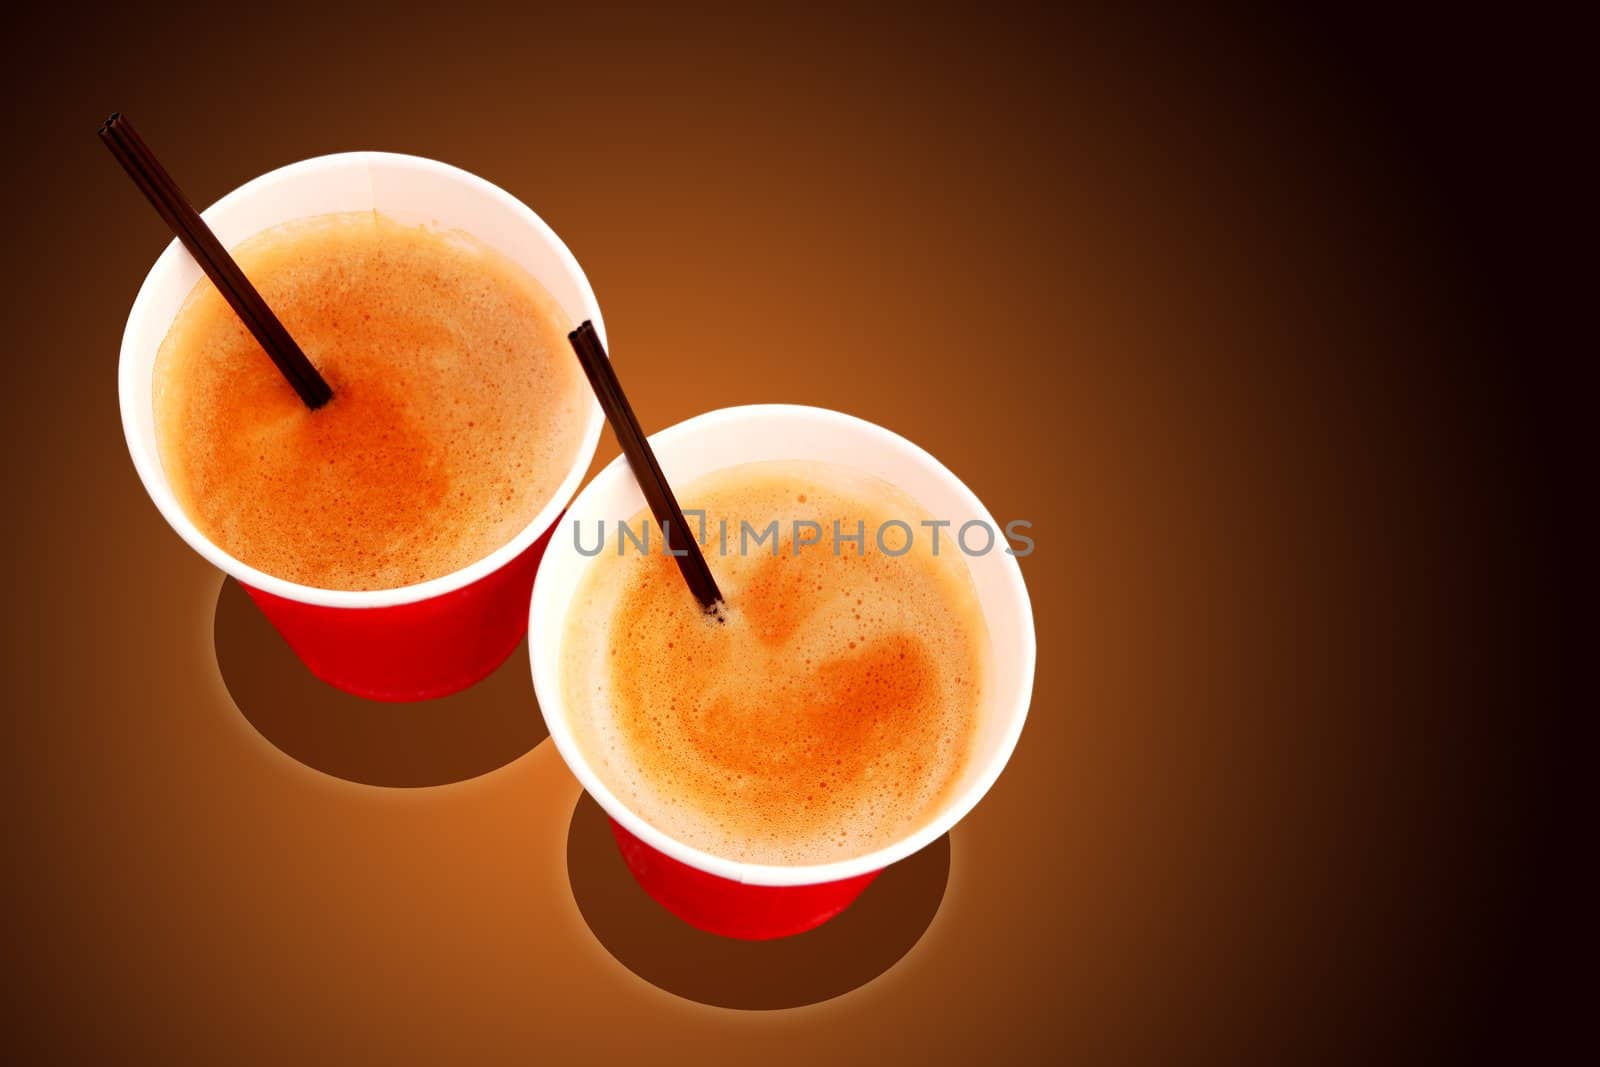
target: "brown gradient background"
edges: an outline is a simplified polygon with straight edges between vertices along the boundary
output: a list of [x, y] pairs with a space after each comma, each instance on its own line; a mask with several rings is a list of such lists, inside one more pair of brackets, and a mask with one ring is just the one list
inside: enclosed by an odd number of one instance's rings
[[[1501, 182], [1533, 138], [1497, 72], [1527, 44], [1498, 27], [1296, 24], [1041, 22], [990, 10], [973, 19], [524, 13], [502, 20], [452, 4], [425, 20], [386, 8], [248, 16], [79, 12], [57, 4], [6, 46], [12, 141], [5, 379], [11, 557], [8, 633], [8, 1042], [20, 1060], [212, 1062], [968, 1062], [980, 1059], [1127, 1062], [1407, 1060], [1539, 1039], [1558, 1014], [1512, 995], [1539, 986], [1528, 919], [1542, 910], [1549, 529], [1543, 467], [1548, 379], [1506, 305], [1522, 261], [1512, 233], [1542, 217], [1541, 197]], [[169, 532], [130, 469], [118, 417], [114, 365], [127, 306], [167, 236], [93, 136], [110, 109], [127, 111], [202, 205], [269, 168], [325, 152], [372, 147], [435, 156], [482, 174], [526, 200], [583, 262], [607, 316], [613, 353], [648, 430], [717, 406], [774, 400], [826, 405], [878, 421], [931, 449], [1003, 519], [1032, 519], [1039, 548], [1025, 563], [1041, 649], [1032, 716], [1010, 769], [951, 840], [949, 891], [927, 935], [882, 977], [821, 1005], [762, 1013], [706, 1007], [655, 989], [604, 952], [577, 913], [563, 866], [576, 789], [550, 745], [462, 784], [408, 790], [357, 785], [308, 769], [267, 742], [232, 708], [211, 641], [220, 577]]]

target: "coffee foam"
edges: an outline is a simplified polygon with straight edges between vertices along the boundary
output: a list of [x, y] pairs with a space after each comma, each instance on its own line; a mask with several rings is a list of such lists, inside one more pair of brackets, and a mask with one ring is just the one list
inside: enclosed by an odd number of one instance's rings
[[[947, 531], [936, 558], [920, 521], [930, 516], [901, 492], [880, 480], [830, 464], [787, 462], [737, 466], [677, 489], [684, 508], [707, 511], [707, 558], [728, 604], [722, 623], [703, 614], [657, 540], [648, 556], [632, 548], [618, 558], [613, 536], [582, 580], [568, 617], [562, 652], [563, 688], [575, 737], [602, 779], [627, 806], [670, 837], [719, 856], [757, 864], [804, 865], [847, 859], [886, 846], [925, 825], [943, 807], [966, 766], [985, 696], [989, 640], [970, 576]], [[887, 519], [900, 519], [917, 531], [911, 550], [898, 558], [878, 550], [873, 533]], [[737, 555], [741, 519], [758, 529], [777, 518], [783, 535], [776, 557], [767, 546]], [[794, 520], [819, 523], [823, 541], [792, 553]], [[865, 552], [844, 541], [836, 557], [831, 534], [836, 518], [846, 535], [865, 522]], [[730, 519], [730, 555], [720, 555], [719, 518]], [[643, 512], [630, 523], [636, 531], [648, 520]]]
[[401, 225], [374, 212], [303, 219], [253, 236], [232, 253], [335, 392], [333, 402], [317, 412], [308, 411], [209, 280], [200, 280], [161, 347], [154, 372], [155, 415], [162, 463], [179, 501], [202, 532], [230, 554], [263, 572], [305, 585], [331, 589], [383, 589], [413, 584], [462, 569], [514, 538], [554, 495], [582, 445], [586, 388], [565, 338], [570, 323], [557, 303], [520, 267], [465, 235]]

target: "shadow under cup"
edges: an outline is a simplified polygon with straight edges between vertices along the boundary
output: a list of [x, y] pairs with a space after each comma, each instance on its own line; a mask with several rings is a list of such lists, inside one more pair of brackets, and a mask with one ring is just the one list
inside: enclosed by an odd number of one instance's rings
[[[419, 700], [459, 691], [486, 676], [510, 654], [525, 633], [532, 584], [550, 534], [593, 458], [603, 422], [598, 404], [588, 400], [583, 442], [558, 490], [528, 526], [490, 555], [452, 574], [395, 590], [335, 591], [299, 585], [265, 574], [228, 554], [202, 534], [177, 501], [159, 460], [153, 404], [153, 370], [161, 344], [203, 271], [175, 239], [155, 263], [136, 297], [123, 337], [119, 370], [119, 395], [124, 431], [136, 470], [160, 512], [191, 547], [242, 585], [306, 666], [322, 680], [361, 697], [395, 701]], [[586, 277], [561, 240], [531, 209], [493, 184], [452, 166], [419, 157], [377, 152], [354, 152], [316, 158], [270, 172], [233, 191], [201, 214], [225, 246], [231, 247], [272, 226], [323, 214], [376, 211], [401, 223], [467, 233], [522, 267], [548, 291], [575, 325], [590, 319], [604, 339], [604, 324]]]
[[650, 896], [684, 920], [709, 932], [749, 939], [783, 937], [814, 928], [844, 910], [883, 868], [939, 839], [979, 801], [999, 775], [1019, 739], [1029, 703], [1036, 660], [1031, 608], [1019, 567], [992, 517], [969, 489], [926, 451], [880, 426], [830, 410], [789, 405], [757, 405], [712, 411], [650, 436], [650, 442], [669, 481], [679, 486], [730, 466], [767, 461], [814, 461], [839, 465], [885, 480], [907, 494], [936, 519], [951, 520], [951, 531], [974, 519], [996, 532], [989, 551], [965, 558], [990, 635], [992, 680], [970, 757], [943, 810], [921, 829], [882, 849], [850, 860], [804, 867], [742, 863], [689, 847], [648, 823], [611, 793], [575, 739], [563, 693], [561, 648], [569, 605], [591, 560], [577, 550], [574, 530], [626, 522], [646, 505], [624, 457], [611, 462], [574, 500], [542, 560], [531, 603], [529, 645], [535, 689], [552, 739], [571, 770], [607, 815], [628, 868]]

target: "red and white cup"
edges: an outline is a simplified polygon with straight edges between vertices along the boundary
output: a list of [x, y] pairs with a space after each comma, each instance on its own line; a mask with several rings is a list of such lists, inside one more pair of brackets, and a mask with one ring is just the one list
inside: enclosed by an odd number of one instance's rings
[[823, 409], [788, 405], [754, 405], [712, 411], [652, 435], [649, 440], [669, 481], [678, 486], [727, 467], [762, 461], [818, 461], [845, 466], [886, 480], [918, 502], [933, 518], [950, 520], [940, 550], [958, 550], [950, 540], [965, 522], [979, 519], [994, 532], [995, 544], [987, 553], [966, 556], [991, 641], [991, 683], [970, 759], [944, 807], [920, 829], [874, 852], [853, 859], [811, 866], [751, 864], [707, 853], [676, 840], [628, 807], [610, 790], [574, 737], [564, 696], [562, 647], [570, 604], [587, 568], [598, 558], [578, 552], [576, 534], [593, 547], [601, 519], [608, 530], [605, 551], [614, 551], [615, 525], [639, 513], [646, 503], [623, 457], [609, 464], [574, 500], [542, 559], [531, 603], [529, 641], [535, 689], [553, 741], [574, 775], [607, 813], [626, 864], [648, 894], [679, 917], [704, 930], [737, 938], [766, 939], [796, 934], [820, 925], [845, 909], [885, 867], [921, 849], [950, 830], [992, 787], [1018, 741], [1030, 701], [1035, 662], [1035, 641], [1030, 602], [1016, 558], [1005, 551], [1005, 534], [966, 485], [926, 451], [888, 430], [858, 418]]
[[[304, 663], [319, 678], [346, 691], [377, 700], [410, 701], [445, 695], [473, 685], [506, 659], [525, 633], [531, 585], [550, 533], [591, 463], [604, 420], [599, 405], [586, 397], [583, 443], [554, 495], [523, 530], [486, 557], [454, 573], [402, 588], [366, 591], [327, 590], [298, 584], [259, 571], [227, 553], [199, 530], [177, 500], [158, 456], [151, 375], [160, 345], [203, 271], [175, 239], [157, 260], [136, 297], [123, 335], [118, 386], [123, 426], [134, 465], [161, 514], [191, 547], [242, 585]], [[526, 205], [488, 181], [452, 166], [419, 157], [379, 152], [352, 152], [313, 158], [269, 172], [230, 193], [201, 214], [226, 247], [274, 226], [316, 215], [375, 210], [402, 223], [465, 232], [515, 261], [544, 286], [575, 324], [590, 319], [604, 338], [602, 317], [583, 270], [556, 234]]]

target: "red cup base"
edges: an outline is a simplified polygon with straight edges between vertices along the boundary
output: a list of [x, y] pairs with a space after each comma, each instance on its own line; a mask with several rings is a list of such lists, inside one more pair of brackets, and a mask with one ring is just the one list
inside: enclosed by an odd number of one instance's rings
[[609, 823], [627, 866], [648, 894], [666, 909], [697, 928], [717, 935], [748, 940], [765, 940], [795, 935], [815, 928], [844, 911], [880, 872], [876, 871], [834, 882], [792, 886], [764, 886], [750, 885], [715, 876], [674, 859], [642, 842], [613, 820]]
[[336, 608], [291, 600], [244, 585], [245, 590], [315, 676], [342, 690], [369, 699], [394, 702], [417, 701], [448, 695], [475, 684], [504, 662], [526, 634], [533, 577], [558, 520], [542, 537], [499, 569], [462, 588], [425, 600], [379, 608]]

